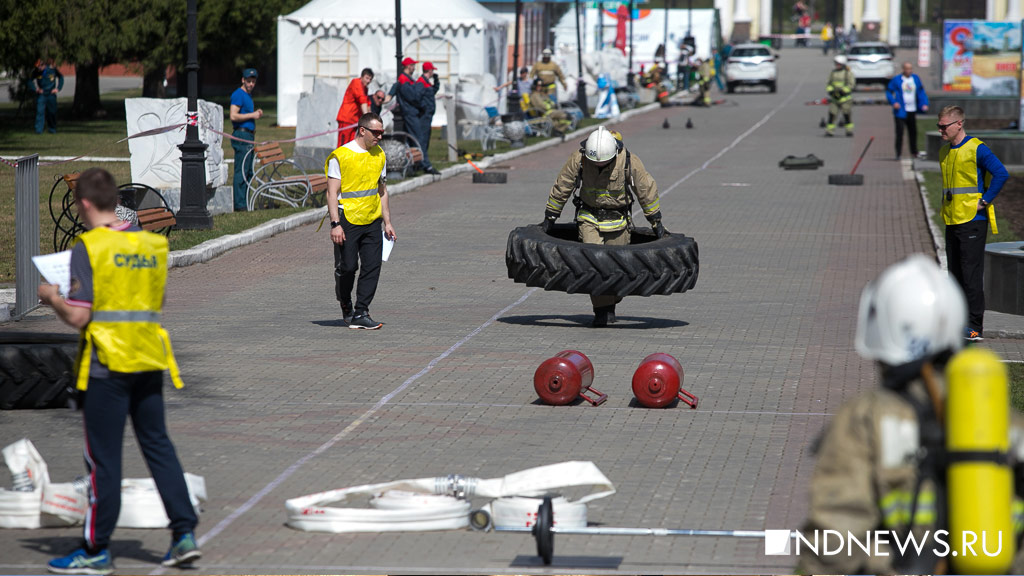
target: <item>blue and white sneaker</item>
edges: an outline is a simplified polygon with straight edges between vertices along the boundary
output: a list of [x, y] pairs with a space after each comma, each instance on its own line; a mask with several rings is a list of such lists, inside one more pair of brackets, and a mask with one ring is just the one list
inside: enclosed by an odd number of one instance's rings
[[980, 332], [968, 327], [964, 329], [964, 336], [965, 340], [975, 342], [984, 340]]
[[171, 546], [161, 563], [165, 567], [185, 566], [190, 564], [201, 557], [201, 552], [195, 540], [193, 533], [189, 532], [178, 538]]
[[59, 574], [86, 574], [105, 575], [113, 573], [114, 569], [112, 558], [109, 552], [105, 549], [94, 555], [88, 553], [83, 547], [68, 555], [52, 560], [48, 563], [48, 571]]

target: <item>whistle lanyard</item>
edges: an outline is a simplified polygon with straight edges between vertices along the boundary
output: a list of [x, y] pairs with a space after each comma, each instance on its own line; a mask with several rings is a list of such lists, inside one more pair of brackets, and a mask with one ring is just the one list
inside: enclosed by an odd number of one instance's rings
[[[958, 147], [953, 154], [952, 164], [951, 169], [948, 174], [943, 169], [943, 176], [944, 194], [946, 202], [948, 203], [952, 202], [952, 189], [953, 179], [956, 174], [956, 170], [955, 165], [958, 158], [960, 147]], [[951, 151], [953, 150], [951, 145]], [[962, 147], [963, 142], [961, 144]]]

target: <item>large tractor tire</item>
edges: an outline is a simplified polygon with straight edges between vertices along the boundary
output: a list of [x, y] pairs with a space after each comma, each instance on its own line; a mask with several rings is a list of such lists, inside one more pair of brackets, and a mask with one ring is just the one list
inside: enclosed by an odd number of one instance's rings
[[74, 384], [74, 361], [77, 355], [78, 335], [39, 333], [8, 333], [0, 333], [0, 409], [29, 409], [62, 408], [67, 406]]
[[631, 244], [627, 246], [610, 246], [580, 243], [576, 224], [558, 224], [546, 235], [538, 224], [516, 228], [509, 235], [506, 254], [508, 276], [516, 282], [547, 290], [596, 295], [637, 296], [665, 295], [684, 292], [695, 285], [699, 270], [697, 242], [684, 234], [671, 233], [658, 240], [650, 228], [637, 228], [631, 236]]

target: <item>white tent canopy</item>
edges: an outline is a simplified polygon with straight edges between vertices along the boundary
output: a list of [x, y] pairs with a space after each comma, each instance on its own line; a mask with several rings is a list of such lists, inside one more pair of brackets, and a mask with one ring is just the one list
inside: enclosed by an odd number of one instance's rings
[[[376, 80], [397, 78], [395, 51], [395, 20], [394, 3], [389, 0], [370, 2], [363, 0], [314, 0], [293, 13], [278, 17], [278, 123], [283, 126], [295, 126], [297, 119], [297, 108], [300, 92], [311, 91], [313, 78], [323, 78], [335, 84], [343, 91], [351, 79], [357, 77], [362, 69], [369, 67], [377, 74]], [[473, 0], [446, 0], [442, 6], [426, 1], [404, 2], [402, 6], [402, 34], [403, 54], [419, 61], [429, 60], [436, 66], [443, 82], [455, 82], [458, 76], [490, 74], [497, 79], [504, 78], [507, 58], [507, 25], [505, 21]]]

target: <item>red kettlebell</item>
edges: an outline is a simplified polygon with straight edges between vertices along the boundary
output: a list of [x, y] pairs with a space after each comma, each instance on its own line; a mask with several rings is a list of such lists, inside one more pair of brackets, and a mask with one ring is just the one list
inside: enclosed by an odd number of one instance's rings
[[[566, 405], [580, 397], [596, 406], [607, 400], [607, 396], [590, 387], [594, 377], [593, 365], [587, 356], [575, 350], [565, 350], [543, 362], [537, 369], [534, 376], [534, 387], [543, 402], [552, 405]], [[597, 395], [597, 399], [591, 399], [583, 393], [589, 390]]]
[[680, 363], [670, 355], [662, 353], [655, 353], [646, 357], [641, 363], [635, 372], [632, 381], [632, 386], [634, 394], [640, 404], [650, 408], [662, 408], [668, 405], [677, 398], [687, 404], [693, 409], [697, 408], [698, 398], [681, 387], [684, 377], [684, 372]]

